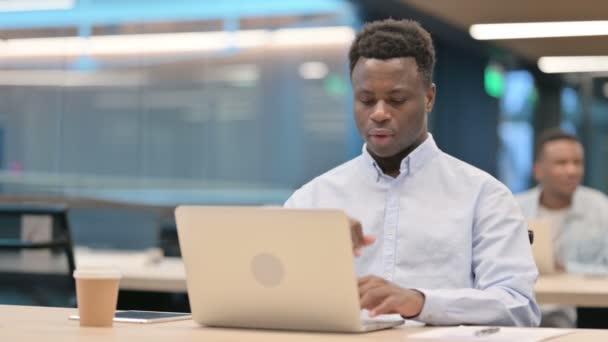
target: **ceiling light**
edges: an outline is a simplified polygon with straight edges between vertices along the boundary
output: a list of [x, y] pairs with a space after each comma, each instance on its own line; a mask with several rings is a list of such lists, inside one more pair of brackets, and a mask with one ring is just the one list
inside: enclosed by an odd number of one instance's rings
[[485, 24], [475, 24], [470, 27], [469, 32], [472, 37], [478, 40], [520, 39], [531, 38], [564, 37], [589, 36], [608, 35], [608, 21], [572, 21], [570, 22], [541, 22], [519, 23]]
[[0, 70], [0, 85], [5, 86], [37, 86], [50, 87], [54, 86], [71, 87], [117, 87], [140, 86], [146, 83], [146, 78], [142, 75], [138, 73], [120, 71], [104, 72], [87, 73], [57, 70]]
[[316, 79], [323, 79], [327, 75], [329, 70], [327, 65], [322, 62], [305, 62], [300, 65], [298, 69], [300, 75], [303, 79], [307, 79], [311, 80]]
[[271, 39], [273, 44], [284, 46], [311, 45], [338, 44], [350, 44], [355, 36], [355, 31], [350, 27], [341, 26], [337, 27], [327, 27], [305, 28], [280, 29], [273, 32]]
[[562, 73], [585, 72], [599, 72], [608, 71], [608, 56], [564, 56], [562, 57], [541, 57], [538, 61], [538, 66], [540, 70], [546, 73]]
[[4, 0], [0, 2], [0, 12], [34, 11], [39, 10], [62, 10], [71, 9], [74, 5], [74, 0]]
[[203, 32], [167, 33], [157, 34], [117, 35], [82, 37], [62, 37], [11, 39], [0, 41], [0, 58], [69, 56], [96, 55], [116, 55], [199, 52], [210, 51], [219, 51], [233, 47], [240, 48], [252, 48], [264, 46], [273, 47], [285, 47], [309, 45], [340, 44], [348, 45], [354, 38], [354, 30], [349, 27], [318, 27], [315, 28], [281, 29], [276, 31], [258, 30]]

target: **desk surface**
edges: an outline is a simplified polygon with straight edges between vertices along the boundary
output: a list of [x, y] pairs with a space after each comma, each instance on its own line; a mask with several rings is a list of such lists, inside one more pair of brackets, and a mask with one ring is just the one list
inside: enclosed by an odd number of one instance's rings
[[[140, 341], [144, 340], [148, 342], [187, 341], [246, 341], [250, 342], [265, 341], [313, 341], [317, 342], [348, 341], [415, 341], [409, 335], [432, 328], [404, 327], [363, 334], [310, 333], [255, 330], [243, 329], [224, 329], [199, 327], [191, 320], [166, 323], [148, 324], [115, 324], [113, 328], [79, 328], [79, 322], [66, 319], [70, 314], [74, 313], [76, 309], [14, 306], [0, 305], [0, 329], [3, 341], [44, 341], [48, 342], [81, 341], [91, 342], [100, 341]], [[567, 342], [582, 341], [591, 342], [608, 341], [608, 330], [588, 330], [578, 329], [569, 334], [561, 336], [550, 340], [557, 342]]]
[[[118, 267], [122, 272], [121, 289], [147, 291], [170, 292], [186, 292], [186, 285], [184, 265], [180, 258], [169, 258], [151, 253], [106, 252], [77, 250], [76, 257], [77, 265], [85, 264], [94, 265], [103, 264]], [[608, 277], [593, 277], [570, 274], [558, 274], [554, 275], [544, 275], [539, 278], [535, 288], [538, 302], [544, 304], [561, 304], [594, 307], [608, 307]]]
[[538, 303], [552, 303], [588, 307], [608, 307], [608, 278], [570, 274], [557, 274], [555, 275], [544, 275], [539, 278], [536, 285], [536, 295]]

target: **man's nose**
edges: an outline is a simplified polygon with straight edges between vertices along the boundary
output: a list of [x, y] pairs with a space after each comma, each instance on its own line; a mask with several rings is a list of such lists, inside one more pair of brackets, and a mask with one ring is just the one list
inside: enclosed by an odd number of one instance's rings
[[378, 101], [376, 104], [370, 117], [371, 120], [378, 123], [386, 121], [390, 119], [390, 115], [386, 107], [387, 107], [385, 102], [383, 101]]
[[567, 163], [566, 168], [566, 173], [569, 175], [574, 175], [580, 173], [581, 169], [581, 166], [576, 164], [577, 163]]

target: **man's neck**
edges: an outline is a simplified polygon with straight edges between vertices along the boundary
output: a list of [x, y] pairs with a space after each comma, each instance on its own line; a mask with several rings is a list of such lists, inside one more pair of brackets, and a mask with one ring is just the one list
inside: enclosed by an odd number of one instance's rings
[[427, 131], [419, 137], [414, 143], [405, 149], [395, 155], [388, 157], [380, 157], [375, 155], [372, 151], [368, 150], [368, 151], [377, 164], [384, 173], [385, 174], [394, 178], [400, 175], [400, 171], [401, 163], [405, 157], [407, 157], [409, 154], [426, 140], [428, 136]]
[[540, 197], [540, 204], [546, 208], [553, 210], [557, 210], [569, 208], [572, 204], [573, 195], [567, 196], [559, 194], [553, 193], [543, 190]]
[[400, 168], [402, 160], [409, 154], [409, 152], [404, 154], [402, 152], [394, 156], [385, 158], [377, 157], [370, 150], [370, 153], [380, 168], [386, 175], [396, 178], [400, 173]]

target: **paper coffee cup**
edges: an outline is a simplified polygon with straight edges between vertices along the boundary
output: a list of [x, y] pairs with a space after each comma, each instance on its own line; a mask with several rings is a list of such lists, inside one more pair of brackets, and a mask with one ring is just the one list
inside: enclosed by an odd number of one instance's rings
[[119, 282], [121, 275], [117, 270], [109, 268], [82, 268], [74, 271], [73, 275], [76, 281], [76, 287], [78, 308], [80, 317], [80, 326], [101, 327], [108, 327], [112, 326], [114, 316], [117, 304], [119, 286]]

